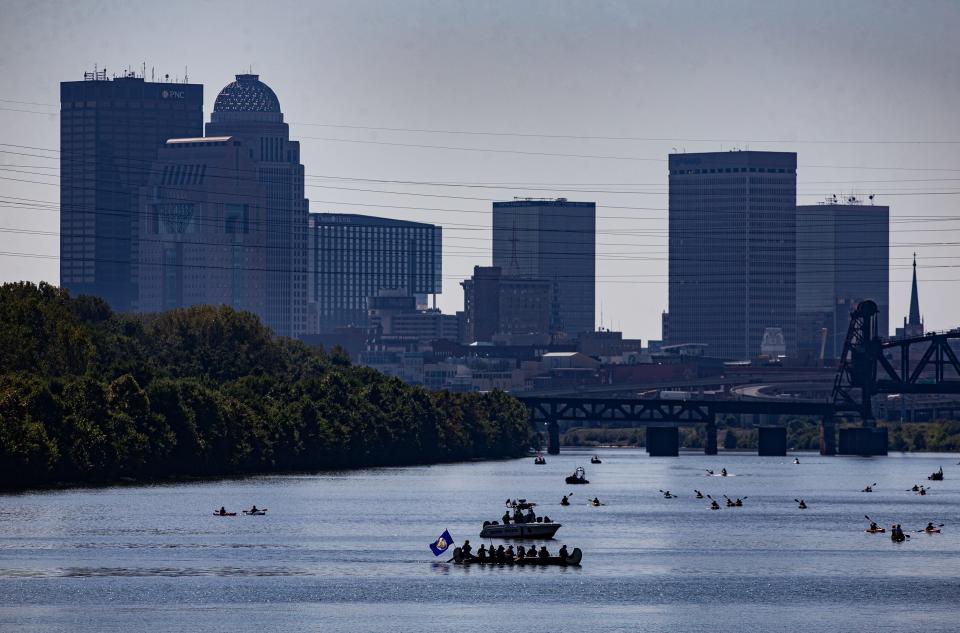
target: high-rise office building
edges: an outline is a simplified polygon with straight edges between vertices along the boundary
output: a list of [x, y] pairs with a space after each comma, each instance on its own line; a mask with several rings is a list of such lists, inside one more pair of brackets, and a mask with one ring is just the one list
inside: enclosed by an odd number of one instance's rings
[[229, 137], [242, 143], [255, 163], [254, 172], [249, 175], [263, 187], [266, 197], [265, 232], [266, 248], [266, 324], [279, 335], [298, 336], [307, 332], [307, 280], [306, 247], [308, 203], [304, 196], [304, 169], [300, 161], [299, 143], [291, 140], [276, 94], [254, 74], [240, 74], [218, 94], [206, 131], [207, 137]]
[[505, 276], [549, 280], [554, 284], [560, 329], [573, 337], [582, 332], [593, 332], [595, 325], [595, 254], [596, 206], [594, 202], [574, 202], [561, 198], [548, 200], [528, 199], [493, 203], [493, 265], [501, 268]]
[[151, 312], [200, 304], [227, 305], [256, 314], [265, 322], [267, 317], [267, 200], [265, 188], [255, 177], [257, 166], [247, 146], [233, 137], [172, 138], [161, 149], [146, 186], [141, 188], [141, 226], [138, 271], [138, 311]]
[[541, 342], [549, 342], [553, 331], [553, 283], [549, 280], [504, 276], [500, 267], [485, 267], [475, 266], [473, 276], [461, 282], [464, 292], [465, 343], [483, 342], [488, 343], [497, 339], [512, 344], [518, 340], [534, 340], [539, 338]]
[[201, 136], [203, 123], [203, 85], [145, 81], [143, 77], [131, 75], [109, 79], [106, 70], [85, 74], [85, 80], [61, 82], [60, 143], [60, 284], [75, 294], [91, 294], [104, 298], [115, 310], [124, 311], [132, 309], [138, 293], [135, 280], [140, 216], [137, 212], [140, 187], [146, 183], [150, 167], [162, 145], [171, 137]]
[[708, 355], [739, 360], [758, 355], [766, 328], [780, 328], [788, 356], [796, 352], [796, 153], [736, 151], [669, 155], [669, 344], [704, 343]]
[[338, 327], [366, 325], [368, 316], [368, 298], [375, 297], [383, 290], [400, 290], [416, 298], [421, 307], [427, 304], [427, 295], [442, 292], [442, 228], [435, 225], [353, 214], [311, 213], [309, 217], [309, 300], [316, 313], [316, 332], [329, 332]]
[[796, 229], [796, 277], [798, 353], [801, 358], [819, 360], [822, 348], [824, 359], [836, 359], [842, 351], [852, 311], [860, 301], [871, 299], [879, 306], [878, 325], [881, 336], [888, 337], [889, 286], [889, 207], [862, 203], [852, 196], [841, 204], [833, 197], [823, 204], [797, 206]]

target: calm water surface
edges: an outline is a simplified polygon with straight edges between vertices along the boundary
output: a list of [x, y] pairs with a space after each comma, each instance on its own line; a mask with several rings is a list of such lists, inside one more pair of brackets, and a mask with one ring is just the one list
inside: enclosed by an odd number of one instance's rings
[[[512, 630], [589, 633], [599, 631], [926, 631], [960, 631], [960, 468], [955, 455], [897, 456], [870, 459], [799, 454], [801, 462], [743, 454], [655, 458], [627, 449], [600, 451], [604, 464], [590, 466], [588, 453], [569, 451], [537, 467], [531, 459], [313, 475], [259, 477], [244, 480], [75, 490], [0, 496], [0, 631], [383, 631], [416, 632]], [[539, 501], [539, 510], [564, 524], [549, 549], [565, 544], [584, 551], [582, 568], [461, 568], [437, 562], [427, 546], [443, 529], [478, 546], [481, 521], [500, 517], [507, 496]], [[941, 535], [914, 534], [905, 544], [892, 544], [887, 535], [865, 534], [865, 513], [886, 526], [895, 521], [914, 531], [930, 521], [948, 524]], [[709, 494], [748, 497], [744, 508], [709, 511], [706, 501], [693, 499], [693, 488]], [[211, 514], [221, 503], [234, 510], [254, 504], [269, 508], [268, 516], [223, 518]], [[582, 463], [591, 485], [566, 487], [562, 478]], [[918, 483], [932, 483], [932, 493], [923, 498], [905, 490]], [[926, 482], [926, 476], [943, 464], [946, 482]], [[704, 470], [725, 467], [736, 477], [707, 477]], [[595, 509], [585, 502], [596, 494], [609, 505]], [[572, 490], [572, 507], [560, 507], [560, 496]], [[659, 488], [682, 495], [676, 500], [663, 499]], [[809, 510], [796, 509], [797, 497], [806, 499]], [[874, 494], [858, 492], [876, 481]]]

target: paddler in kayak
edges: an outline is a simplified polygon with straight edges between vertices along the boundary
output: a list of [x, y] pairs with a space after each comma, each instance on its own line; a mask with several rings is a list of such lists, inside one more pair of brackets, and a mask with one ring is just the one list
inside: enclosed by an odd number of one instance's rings
[[920, 486], [916, 484], [911, 488], [911, 491], [918, 492], [919, 492], [920, 488]]
[[600, 501], [596, 496], [595, 498], [591, 500], [591, 504], [596, 507], [602, 505]]
[[925, 532], [932, 533], [939, 532], [939, 530], [932, 522], [928, 522], [927, 526], [924, 529]]
[[801, 499], [798, 502], [798, 509], [807, 509], [807, 504], [806, 506], [805, 500]]
[[872, 521], [871, 520], [870, 526], [867, 531], [876, 532], [881, 530], [881, 529], [877, 523]]
[[891, 532], [891, 539], [896, 542], [902, 542], [906, 540], [906, 537], [903, 532], [900, 524], [893, 524]]
[[477, 558], [481, 564], [486, 563], [487, 559], [487, 552], [484, 544], [481, 545], [478, 551]]
[[721, 509], [719, 504], [716, 500], [712, 500], [711, 503], [710, 509], [713, 510], [717, 510]]
[[696, 497], [694, 498], [699, 499], [703, 499], [704, 497], [703, 493], [700, 491], [695, 489]]
[[795, 458], [793, 463], [796, 465], [799, 465], [800, 463], [799, 459], [797, 458]]
[[728, 473], [726, 469], [722, 467], [720, 475], [723, 477], [729, 476], [728, 475]]
[[560, 504], [564, 506], [569, 506], [570, 504], [569, 500], [567, 495], [564, 495], [561, 500]]
[[221, 516], [225, 516], [228, 514], [227, 513], [224, 506], [221, 506], [221, 507], [218, 512], [219, 515]]
[[465, 540], [461, 548], [461, 551], [465, 559], [469, 559], [473, 558], [472, 553], [472, 547], [469, 540]]
[[565, 560], [569, 555], [566, 545], [562, 545], [559, 551], [559, 556], [560, 558]]

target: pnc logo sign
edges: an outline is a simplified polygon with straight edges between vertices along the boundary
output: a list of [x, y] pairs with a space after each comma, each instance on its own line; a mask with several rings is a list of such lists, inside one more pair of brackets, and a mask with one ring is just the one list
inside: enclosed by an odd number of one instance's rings
[[183, 90], [162, 90], [161, 95], [161, 99], [185, 99], [185, 94]]

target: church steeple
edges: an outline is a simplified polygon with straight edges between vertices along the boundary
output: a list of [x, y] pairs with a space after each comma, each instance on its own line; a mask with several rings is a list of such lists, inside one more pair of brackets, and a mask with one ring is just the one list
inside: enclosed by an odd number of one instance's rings
[[919, 307], [917, 279], [916, 264], [916, 253], [914, 253], [913, 264], [913, 272], [911, 298], [908, 322], [907, 325], [914, 327], [921, 326], [922, 324]]

